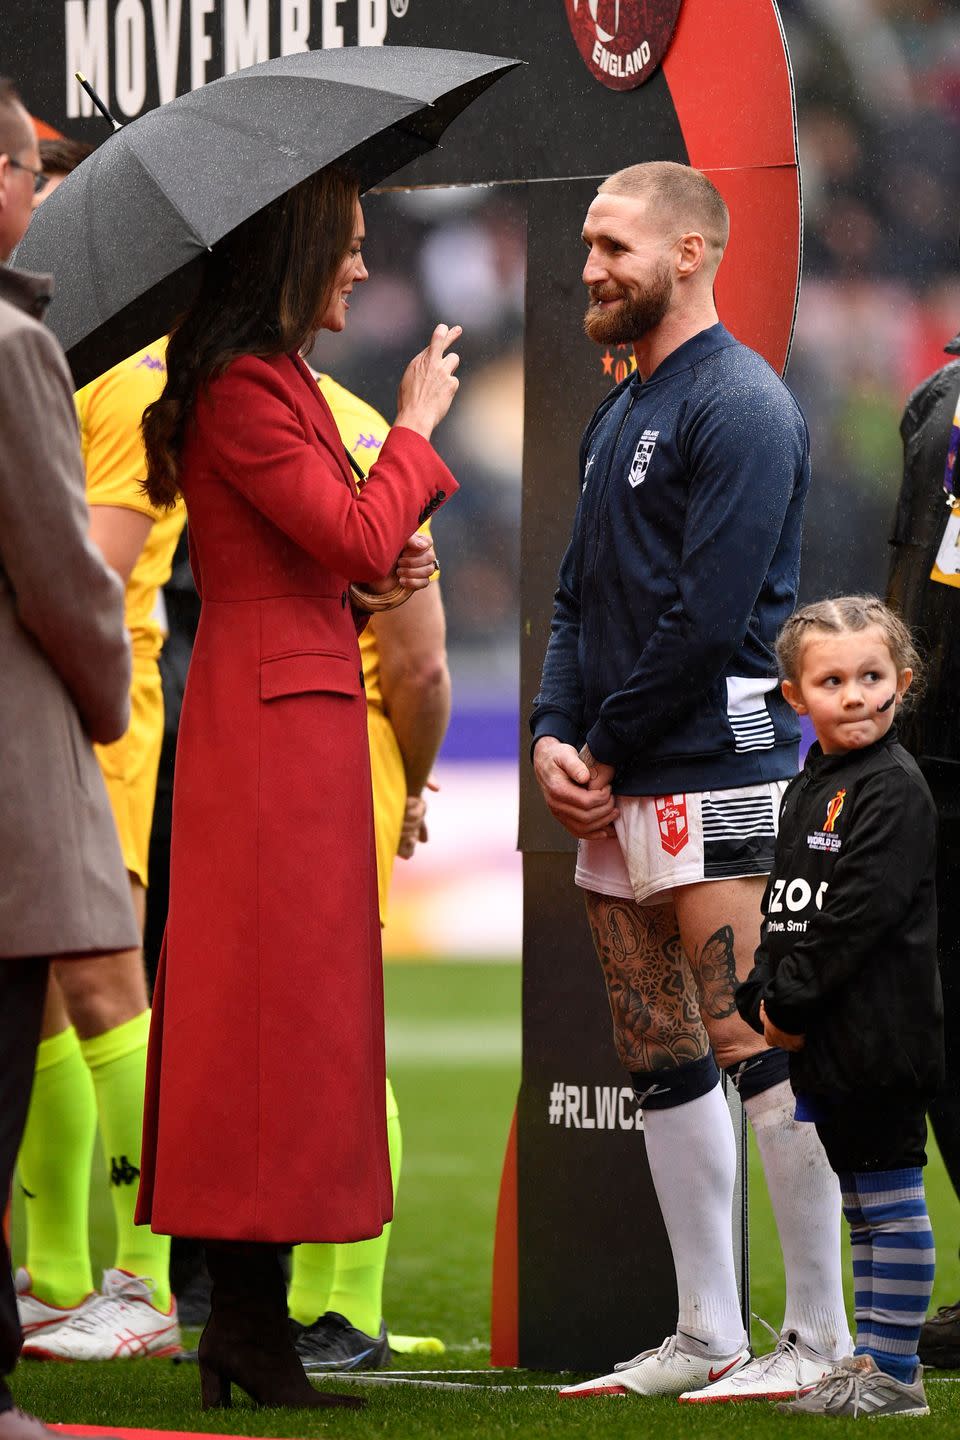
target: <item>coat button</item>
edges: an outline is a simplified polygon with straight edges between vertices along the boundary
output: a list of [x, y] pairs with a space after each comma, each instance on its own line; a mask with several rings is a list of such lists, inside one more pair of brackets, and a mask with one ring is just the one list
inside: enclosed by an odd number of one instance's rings
[[341, 595], [341, 604], [342, 608], [346, 608], [347, 600], [348, 596], [345, 590]]
[[441, 503], [446, 497], [444, 489], [439, 489], [436, 493], [435, 505]]

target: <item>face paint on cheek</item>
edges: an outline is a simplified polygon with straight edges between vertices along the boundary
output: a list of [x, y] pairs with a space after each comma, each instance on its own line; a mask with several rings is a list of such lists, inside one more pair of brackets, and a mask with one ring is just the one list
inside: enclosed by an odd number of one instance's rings
[[884, 703], [877, 707], [877, 713], [882, 714], [889, 710], [896, 700], [896, 694], [894, 693]]

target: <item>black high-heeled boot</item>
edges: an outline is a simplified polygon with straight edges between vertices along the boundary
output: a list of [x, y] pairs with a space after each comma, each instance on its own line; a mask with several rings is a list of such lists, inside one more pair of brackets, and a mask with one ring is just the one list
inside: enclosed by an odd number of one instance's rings
[[237, 1384], [260, 1405], [290, 1407], [335, 1407], [360, 1408], [365, 1402], [361, 1397], [327, 1393], [317, 1390], [308, 1379], [292, 1343], [287, 1317], [286, 1294], [276, 1247], [267, 1244], [205, 1242], [206, 1263], [212, 1280], [211, 1313], [198, 1345], [202, 1408], [226, 1407], [231, 1403], [231, 1384]]

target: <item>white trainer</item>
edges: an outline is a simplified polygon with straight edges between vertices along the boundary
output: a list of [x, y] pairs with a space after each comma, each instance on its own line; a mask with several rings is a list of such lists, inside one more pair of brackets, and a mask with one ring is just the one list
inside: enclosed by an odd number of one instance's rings
[[751, 1359], [751, 1351], [745, 1346], [733, 1354], [719, 1357], [688, 1354], [678, 1348], [676, 1335], [672, 1335], [657, 1349], [646, 1350], [629, 1361], [618, 1364], [612, 1373], [581, 1384], [564, 1387], [558, 1392], [561, 1398], [589, 1398], [597, 1396], [626, 1396], [632, 1394], [643, 1396], [678, 1395], [721, 1380], [746, 1365]]
[[27, 1268], [19, 1267], [15, 1275], [15, 1289], [20, 1327], [25, 1338], [52, 1327], [57, 1326], [74, 1317], [97, 1295], [93, 1291], [74, 1307], [60, 1307], [43, 1300], [32, 1291], [32, 1278]]
[[694, 1389], [679, 1396], [680, 1403], [723, 1403], [754, 1400], [763, 1401], [787, 1400], [795, 1398], [801, 1389], [815, 1384], [834, 1369], [838, 1362], [819, 1355], [800, 1341], [796, 1333], [792, 1331], [779, 1337], [773, 1351], [766, 1355], [752, 1359], [745, 1365], [701, 1389]]
[[104, 1272], [102, 1293], [95, 1296], [69, 1319], [26, 1340], [22, 1352], [23, 1358], [62, 1361], [85, 1361], [169, 1356], [179, 1353], [182, 1348], [175, 1299], [171, 1300], [170, 1310], [164, 1314], [152, 1304], [153, 1285], [147, 1278], [134, 1276], [120, 1269], [109, 1269]]

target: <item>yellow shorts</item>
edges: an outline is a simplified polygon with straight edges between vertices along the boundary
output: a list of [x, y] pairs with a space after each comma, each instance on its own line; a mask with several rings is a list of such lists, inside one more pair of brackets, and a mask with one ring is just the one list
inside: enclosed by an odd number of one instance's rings
[[95, 745], [94, 749], [101, 768], [113, 813], [125, 866], [143, 885], [147, 886], [149, 847], [159, 762], [163, 738], [164, 712], [160, 673], [155, 659], [134, 656], [131, 692], [131, 718], [128, 730], [119, 740], [108, 745]]
[[381, 924], [386, 924], [389, 890], [393, 866], [399, 844], [407, 797], [405, 771], [400, 749], [390, 722], [382, 710], [368, 706], [368, 733], [370, 750], [378, 881], [379, 908]]

